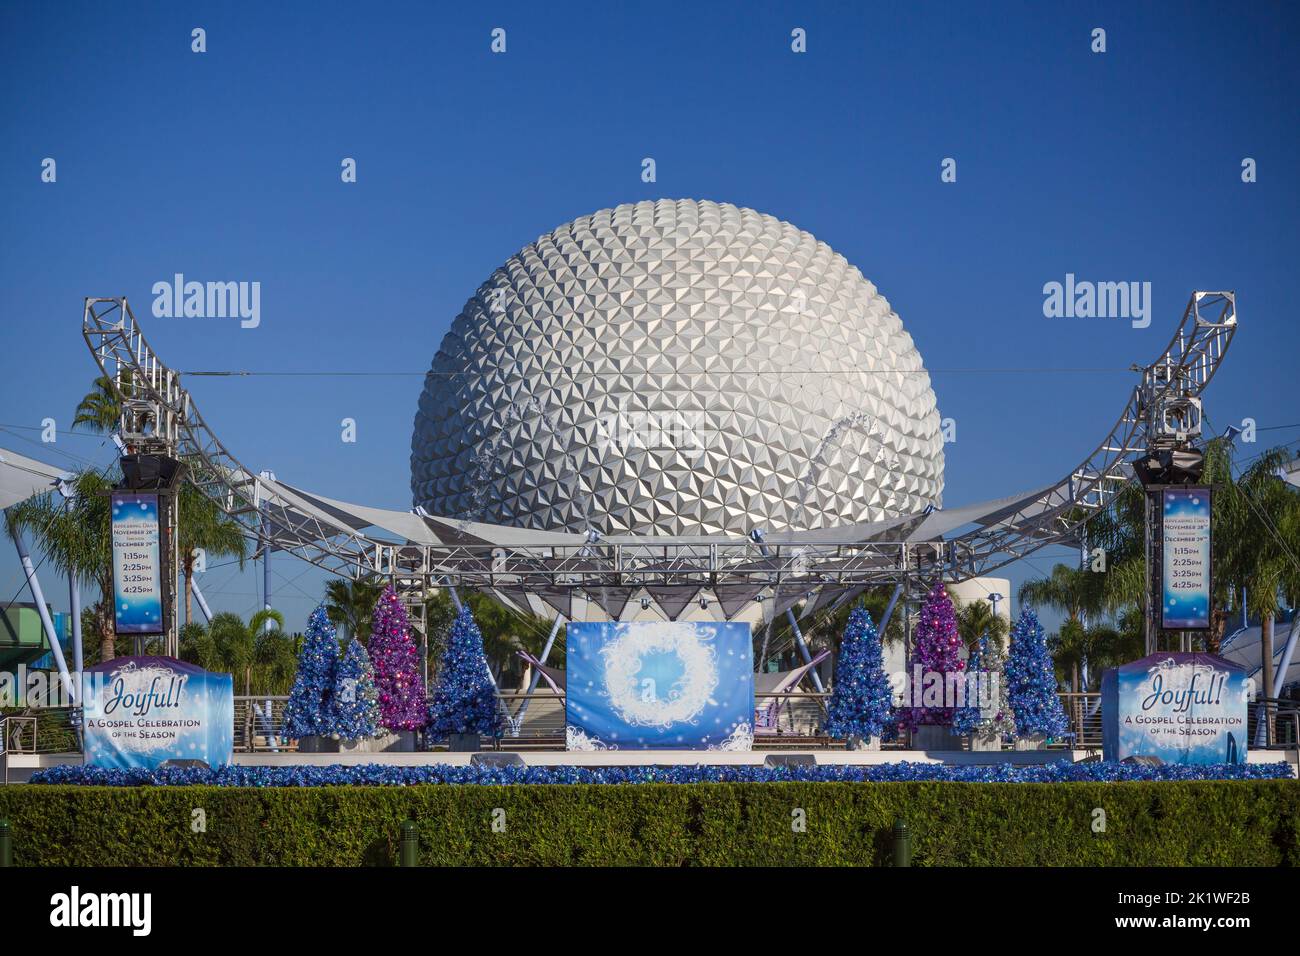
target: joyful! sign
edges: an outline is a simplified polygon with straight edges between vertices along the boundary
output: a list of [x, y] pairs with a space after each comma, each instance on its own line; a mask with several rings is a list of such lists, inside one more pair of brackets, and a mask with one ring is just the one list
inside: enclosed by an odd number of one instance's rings
[[1159, 757], [1164, 763], [1200, 764], [1245, 762], [1247, 707], [1250, 686], [1243, 668], [1215, 655], [1194, 653], [1165, 653], [1152, 655], [1104, 672], [1102, 684], [1103, 744], [1105, 760], [1117, 760], [1140, 755]]
[[231, 674], [210, 673], [196, 666], [169, 657], [143, 657], [117, 658], [87, 670], [85, 683], [84, 740], [85, 764], [113, 768], [154, 768], [170, 759], [198, 759], [212, 766], [230, 763], [233, 747], [233, 690]]

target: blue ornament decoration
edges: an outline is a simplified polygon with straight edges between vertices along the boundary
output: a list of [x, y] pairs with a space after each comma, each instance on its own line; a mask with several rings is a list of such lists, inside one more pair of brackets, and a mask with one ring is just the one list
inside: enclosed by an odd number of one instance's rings
[[892, 702], [892, 690], [884, 668], [881, 641], [869, 611], [859, 605], [851, 611], [842, 641], [835, 671], [835, 681], [825, 724], [826, 734], [836, 738], [852, 737], [892, 739], [897, 733]]
[[353, 637], [338, 668], [333, 694], [333, 735], [341, 739], [352, 741], [377, 736], [380, 720], [380, 708], [374, 670], [366, 649]]
[[1294, 779], [1288, 763], [1196, 765], [1168, 764], [1154, 766], [1100, 762], [1078, 763], [1063, 760], [1039, 765], [998, 764], [953, 766], [904, 762], [886, 764], [787, 766], [739, 765], [532, 766], [512, 767], [434, 765], [226, 766], [211, 768], [108, 769], [82, 765], [62, 765], [40, 770], [31, 777], [31, 784], [70, 784], [100, 786], [188, 786], [262, 787], [455, 785], [705, 783], [838, 782], [870, 783], [894, 782], [1037, 783]]
[[300, 739], [307, 736], [331, 736], [334, 732], [332, 701], [338, 661], [338, 642], [335, 627], [329, 620], [323, 603], [312, 612], [304, 637], [294, 682], [284, 712], [284, 736], [290, 739]]
[[[974, 733], [980, 726], [982, 718], [977, 700], [973, 705], [968, 697], [966, 706], [957, 708], [954, 713], [952, 729], [954, 734], [962, 735]], [[982, 655], [986, 648], [986, 636], [981, 636], [976, 648], [972, 649], [967, 659], [965, 674], [981, 674]]]
[[490, 675], [484, 653], [482, 635], [467, 605], [458, 614], [450, 631], [433, 692], [429, 713], [428, 733], [435, 739], [441, 739], [453, 734], [477, 734], [496, 737], [502, 734], [503, 721], [495, 687]]
[[1014, 715], [1015, 731], [1018, 736], [1041, 734], [1052, 739], [1063, 735], [1068, 727], [1068, 721], [1058, 695], [1053, 663], [1047, 648], [1043, 630], [1033, 609], [1025, 606], [1011, 632], [1010, 649], [1005, 668], [1009, 704]]

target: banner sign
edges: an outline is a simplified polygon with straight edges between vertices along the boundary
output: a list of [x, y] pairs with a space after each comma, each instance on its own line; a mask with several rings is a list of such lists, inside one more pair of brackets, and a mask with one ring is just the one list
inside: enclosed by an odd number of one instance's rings
[[111, 496], [111, 541], [115, 599], [115, 629], [117, 634], [158, 634], [164, 631], [160, 566], [159, 504], [157, 494], [129, 492], [113, 492]]
[[1167, 488], [1162, 491], [1161, 533], [1162, 547], [1161, 628], [1174, 630], [1201, 630], [1210, 628], [1211, 560], [1211, 495], [1209, 487]]
[[1214, 654], [1168, 652], [1155, 654], [1104, 672], [1102, 681], [1103, 757], [1109, 761], [1135, 756], [1154, 756], [1166, 763], [1191, 764], [1244, 763], [1246, 758], [1247, 705], [1251, 686], [1242, 667]]
[[197, 666], [168, 657], [145, 656], [114, 659], [87, 669], [84, 690], [84, 762], [89, 765], [119, 769], [138, 768], [153, 769], [169, 759], [202, 760], [211, 767], [230, 763], [233, 749], [233, 683], [231, 674], [210, 673]]
[[655, 748], [714, 750], [748, 750], [752, 748], [753, 690], [752, 637], [747, 622], [673, 622], [597, 623], [577, 622], [567, 625], [566, 734], [568, 750], [587, 750]]

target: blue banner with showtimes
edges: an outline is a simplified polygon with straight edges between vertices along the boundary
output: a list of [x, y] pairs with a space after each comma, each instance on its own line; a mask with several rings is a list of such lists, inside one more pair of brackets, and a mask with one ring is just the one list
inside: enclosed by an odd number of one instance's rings
[[233, 749], [233, 686], [231, 674], [208, 672], [199, 667], [170, 657], [144, 656], [113, 659], [86, 670], [84, 720], [84, 762], [89, 765], [119, 769], [140, 768], [153, 769], [168, 760], [201, 760], [211, 767], [230, 763]]
[[111, 540], [115, 598], [114, 605], [116, 634], [156, 634], [164, 631], [160, 568], [160, 545], [158, 499], [156, 494], [126, 492], [114, 492], [111, 497]]
[[1176, 630], [1201, 630], [1210, 628], [1211, 556], [1211, 492], [1207, 487], [1167, 489], [1163, 490], [1162, 533], [1162, 628]]

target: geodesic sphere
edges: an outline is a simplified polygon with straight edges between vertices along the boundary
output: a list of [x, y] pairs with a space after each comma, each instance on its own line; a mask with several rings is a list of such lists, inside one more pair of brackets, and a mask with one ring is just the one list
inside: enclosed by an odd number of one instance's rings
[[912, 339], [876, 287], [830, 247], [784, 221], [747, 209], [707, 201], [663, 200], [623, 205], [576, 219], [524, 248], [493, 273], [457, 316], [433, 360], [415, 418], [411, 460], [413, 501], [433, 514], [548, 530], [687, 534], [810, 529], [910, 514], [942, 501], [943, 450], [934, 392]]

